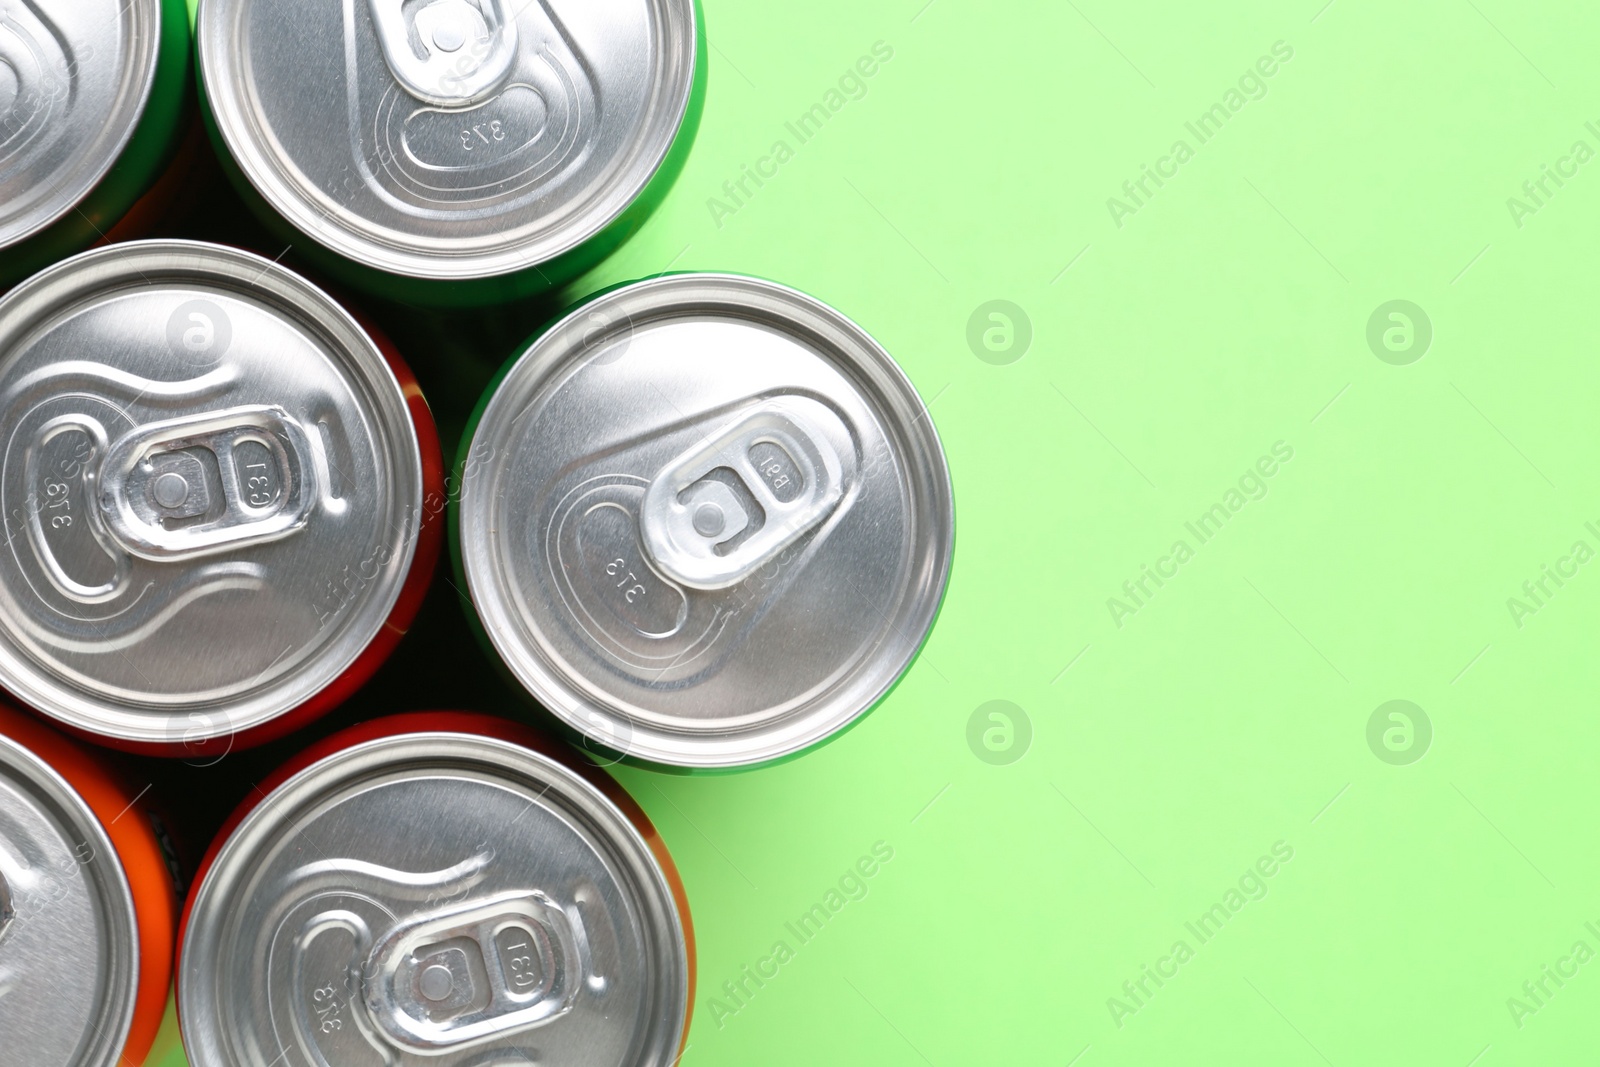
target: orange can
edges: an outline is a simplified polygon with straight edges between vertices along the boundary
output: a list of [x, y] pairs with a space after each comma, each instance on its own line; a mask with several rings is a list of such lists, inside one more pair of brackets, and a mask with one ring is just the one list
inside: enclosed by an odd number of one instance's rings
[[0, 1049], [6, 1062], [37, 1067], [140, 1067], [154, 1044], [169, 999], [177, 909], [174, 870], [162, 825], [143, 806], [145, 790], [133, 791], [102, 758], [22, 713], [0, 706], [0, 991]]

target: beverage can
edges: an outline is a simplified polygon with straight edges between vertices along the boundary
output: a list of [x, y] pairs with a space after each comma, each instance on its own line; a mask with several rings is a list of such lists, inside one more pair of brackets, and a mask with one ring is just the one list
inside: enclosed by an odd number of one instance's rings
[[312, 240], [303, 250], [350, 284], [418, 303], [464, 305], [508, 300], [557, 285], [598, 262], [642, 224], [682, 168], [702, 108], [705, 60], [701, 18], [694, 0], [644, 0], [602, 5], [565, 0], [355, 0], [309, 7], [286, 20], [277, 7], [243, 0], [203, 0], [195, 27], [203, 104], [223, 161], [248, 200], [267, 217]]
[[178, 987], [180, 1021], [192, 1067], [288, 1067], [426, 1062], [448, 1067], [537, 1062], [619, 1067], [670, 1066], [682, 1051], [693, 989], [692, 925], [672, 860], [639, 807], [594, 768], [576, 769], [547, 754], [553, 746], [525, 727], [479, 714], [435, 712], [397, 716], [353, 727], [313, 747], [269, 780], [217, 838], [188, 905], [181, 940]]
[[171, 855], [162, 845], [162, 830], [143, 806], [144, 791], [136, 792], [104, 762], [104, 754], [89, 751], [21, 713], [0, 706], [0, 1049], [6, 1062], [41, 1067], [139, 1067], [151, 1049], [169, 999], [177, 909]]
[[584, 744], [649, 764], [695, 769], [735, 768], [792, 756], [837, 734], [879, 701], [908, 667], [931, 629], [946, 585], [953, 550], [954, 514], [948, 470], [935, 428], [913, 386], [886, 351], [842, 313], [789, 287], [733, 274], [665, 275], [610, 290], [579, 306], [527, 345], [489, 389], [462, 447], [452, 553], [486, 641], [518, 683]]
[[190, 27], [184, 0], [77, 0], [54, 4], [11, 4], [0, 10], [0, 288], [105, 238], [165, 169], [182, 135], [190, 80]]
[[124, 748], [156, 754], [211, 754], [273, 738], [333, 707], [369, 677], [404, 633], [424, 596], [440, 546], [443, 465], [428, 408], [403, 361], [331, 297], [285, 268], [246, 252], [193, 242], [155, 241], [114, 245], [78, 256], [28, 280], [0, 301], [0, 420], [10, 431], [0, 446], [0, 507], [8, 536], [0, 555], [0, 686], [69, 729]]

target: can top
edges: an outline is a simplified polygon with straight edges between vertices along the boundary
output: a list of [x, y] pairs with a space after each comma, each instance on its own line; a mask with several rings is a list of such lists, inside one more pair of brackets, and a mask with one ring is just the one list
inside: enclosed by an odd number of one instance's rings
[[160, 745], [203, 741], [257, 726], [309, 699], [339, 676], [378, 634], [400, 593], [417, 543], [423, 490], [421, 449], [401, 387], [373, 340], [329, 297], [289, 271], [247, 252], [188, 242], [136, 242], [85, 253], [34, 277], [0, 300], [0, 505], [8, 544], [0, 553], [0, 683], [33, 706], [76, 728], [127, 741]]
[[138, 946], [132, 892], [108, 836], [82, 797], [37, 755], [9, 738], [0, 735], [0, 1045], [7, 1061], [38, 1067], [112, 1067], [120, 1062], [137, 998]]
[[161, 42], [161, 2], [157, 0], [74, 0], [69, 4], [10, 4], [0, 9], [0, 248], [9, 247], [54, 223], [81, 202], [110, 170], [129, 141], [143, 113], [153, 85]]
[[621, 5], [570, 0], [357, 0], [308, 6], [285, 19], [277, 6], [240, 0], [205, 0], [197, 24], [198, 63], [217, 130], [246, 178], [278, 214], [338, 254], [374, 269], [417, 278], [458, 280], [503, 275], [551, 260], [597, 234], [640, 195], [667, 155], [689, 110], [696, 67], [696, 14], [693, 0], [637, 0]]
[[460, 732], [405, 733], [357, 743], [293, 775], [249, 813], [223, 845], [195, 894], [181, 952], [178, 1008], [193, 1067], [234, 1067], [431, 1062], [443, 1067], [532, 1062], [616, 1067], [670, 1064], [679, 1051], [688, 1007], [689, 974], [685, 932], [665, 876], [639, 831], [599, 790], [552, 760], [511, 743]]
[[610, 291], [577, 309], [531, 344], [509, 369], [474, 430], [459, 498], [461, 565], [486, 632], [514, 674], [554, 714], [611, 750], [656, 763], [693, 767], [746, 766], [792, 754], [833, 735], [873, 705], [905, 670], [932, 625], [951, 563], [954, 518], [948, 473], [936, 431], [912, 385], [881, 346], [842, 314], [790, 288], [744, 276], [687, 274], [658, 277]]

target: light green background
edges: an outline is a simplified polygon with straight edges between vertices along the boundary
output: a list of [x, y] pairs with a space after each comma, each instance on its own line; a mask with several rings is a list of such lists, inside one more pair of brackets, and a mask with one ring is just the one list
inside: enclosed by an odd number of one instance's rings
[[[1574, 1064], [1595, 1048], [1600, 962], [1589, 961], [1517, 1023], [1507, 1001], [1581, 942], [1600, 953], [1600, 871], [1590, 830], [1597, 807], [1594, 633], [1600, 632], [1600, 563], [1584, 566], [1518, 627], [1506, 602], [1600, 525], [1593, 286], [1600, 161], [1588, 163], [1519, 227], [1506, 202], [1600, 125], [1599, 17], [1590, 6], [1479, 0], [1131, 5], [832, 0], [790, 5], [706, 0], [712, 76], [702, 134], [676, 190], [643, 234], [574, 292], [666, 269], [730, 269], [782, 279], [840, 306], [885, 342], [931, 405], [957, 485], [958, 551], [946, 607], [922, 657], [885, 705], [836, 744], [780, 768], [716, 779], [622, 773], [676, 854], [695, 910], [700, 983], [686, 1064]], [[991, 299], [1012, 300], [1032, 318], [1032, 349], [1010, 366], [982, 362], [967, 345], [968, 316]], [[1409, 766], [1380, 761], [1365, 737], [1373, 709], [1394, 698], [1416, 702], [1432, 723], [1431, 748]], [[1391, 298], [1424, 308], [1435, 336], [1421, 361], [1391, 366], [1367, 347], [1367, 318]], [[1032, 722], [1031, 749], [1008, 766], [981, 762], [966, 741], [969, 716], [989, 700], [1014, 701]], [[881, 840], [895, 856], [804, 946], [787, 928]], [[1294, 53], [1208, 144], [1185, 129], [1280, 40]], [[1280, 440], [1294, 456], [1203, 546], [1186, 529]], [[804, 146], [786, 129], [881, 40], [894, 55]], [[1204, 946], [1187, 928], [1280, 841], [1294, 853]], [[1196, 153], [1119, 228], [1106, 202], [1181, 137]], [[1119, 628], [1106, 602], [1182, 538], [1195, 554]], [[719, 227], [707, 202], [781, 140], [794, 155]], [[719, 1018], [712, 999], [784, 940], [795, 953], [737, 1013]], [[1121, 989], [1184, 939], [1195, 954], [1136, 1003]], [[1139, 1009], [1115, 1020], [1108, 997]]]

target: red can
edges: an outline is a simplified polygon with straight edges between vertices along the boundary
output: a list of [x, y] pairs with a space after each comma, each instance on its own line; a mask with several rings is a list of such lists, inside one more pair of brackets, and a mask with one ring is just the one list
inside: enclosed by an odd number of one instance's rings
[[232, 818], [204, 860], [180, 933], [178, 1000], [184, 1042], [193, 1067], [257, 1067], [276, 1058], [285, 1067], [426, 1057], [443, 1067], [495, 1062], [673, 1063], [684, 1048], [694, 981], [693, 933], [686, 897], [670, 855], [642, 810], [611, 779], [525, 727], [475, 713], [433, 712], [397, 716], [351, 728], [315, 746], [275, 774]]
[[415, 378], [392, 347], [324, 292], [281, 266], [244, 251], [193, 242], [129, 242], [83, 254], [35, 276], [0, 299], [0, 421], [14, 430], [0, 446], [0, 500], [9, 551], [0, 551], [0, 685], [71, 730], [124, 749], [159, 754], [215, 755], [282, 735], [337, 705], [368, 678], [405, 633], [422, 602], [440, 550], [443, 474], [436, 429]]
[[164, 831], [142, 804], [146, 793], [134, 790], [99, 757], [31, 718], [0, 706], [0, 982], [7, 988], [0, 1000], [0, 1045], [6, 1062], [41, 1067], [136, 1067], [144, 1063], [158, 1032], [169, 997], [177, 907], [170, 852], [163, 845]]

